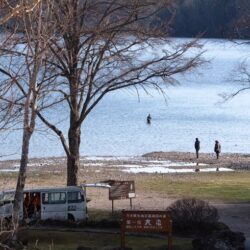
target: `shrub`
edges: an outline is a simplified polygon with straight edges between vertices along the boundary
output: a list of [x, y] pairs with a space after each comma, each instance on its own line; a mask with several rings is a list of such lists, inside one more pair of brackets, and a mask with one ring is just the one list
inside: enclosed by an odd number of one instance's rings
[[203, 233], [215, 229], [218, 222], [218, 212], [216, 208], [205, 201], [193, 198], [184, 199], [178, 200], [169, 206], [166, 210], [170, 211], [173, 222], [173, 228], [175, 232], [195, 233], [200, 232], [198, 233]]

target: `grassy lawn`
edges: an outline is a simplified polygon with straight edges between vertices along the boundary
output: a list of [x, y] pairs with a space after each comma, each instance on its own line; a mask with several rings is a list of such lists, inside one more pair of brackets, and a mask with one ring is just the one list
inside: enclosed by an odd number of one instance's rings
[[[136, 186], [136, 191], [138, 194], [147, 192], [150, 193], [157, 193], [157, 196], [163, 195], [166, 197], [173, 198], [194, 197], [212, 201], [235, 202], [250, 202], [250, 171], [237, 171], [233, 172], [200, 173], [190, 174], [139, 174], [126, 177], [128, 179], [135, 180]], [[37, 186], [52, 186], [56, 185], [59, 186], [65, 185], [65, 173], [61, 174], [52, 174], [40, 172], [41, 173], [31, 172], [28, 176], [26, 184], [32, 187]], [[1, 189], [13, 188], [16, 183], [16, 173], [12, 173], [8, 174], [2, 174], [0, 177], [0, 185]], [[100, 177], [97, 179], [105, 179], [104, 177]], [[88, 180], [95, 182], [96, 180]]]
[[250, 202], [250, 172], [228, 172], [230, 173], [222, 172], [216, 173], [205, 173], [189, 174], [167, 175], [154, 175], [147, 178], [138, 178], [136, 183], [139, 190], [144, 190], [144, 192], [150, 191], [156, 192], [160, 194], [163, 193], [167, 196], [171, 198], [193, 197], [205, 199], [212, 201], [237, 202]]
[[[29, 238], [29, 246], [36, 246], [41, 250], [49, 249], [54, 250], [75, 250], [80, 245], [93, 248], [100, 249], [110, 246], [120, 246], [120, 234], [109, 234], [101, 233], [101, 234], [81, 232], [69, 232], [47, 231], [24, 230], [19, 234], [21, 239], [25, 238]], [[126, 246], [131, 247], [135, 250], [145, 250], [149, 247], [155, 247], [165, 245], [167, 244], [167, 238], [157, 238], [137, 236], [126, 236]], [[173, 250], [191, 250], [192, 246], [191, 239], [179, 238], [173, 238]]]

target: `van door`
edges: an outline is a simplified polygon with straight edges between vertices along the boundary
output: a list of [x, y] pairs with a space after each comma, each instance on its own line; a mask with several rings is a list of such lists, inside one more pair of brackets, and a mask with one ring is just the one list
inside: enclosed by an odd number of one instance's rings
[[28, 218], [33, 220], [37, 220], [41, 218], [41, 193], [36, 191], [37, 192], [25, 192], [23, 198], [23, 216], [24, 218]]
[[68, 190], [67, 195], [68, 208], [69, 220], [71, 216], [73, 220], [81, 220], [86, 219], [86, 204], [85, 200], [84, 193], [79, 191], [69, 191]]
[[59, 220], [66, 220], [67, 218], [67, 209], [66, 196], [66, 192], [60, 191], [49, 191], [45, 192], [42, 192], [42, 196], [41, 213], [41, 219], [44, 220], [48, 219]]

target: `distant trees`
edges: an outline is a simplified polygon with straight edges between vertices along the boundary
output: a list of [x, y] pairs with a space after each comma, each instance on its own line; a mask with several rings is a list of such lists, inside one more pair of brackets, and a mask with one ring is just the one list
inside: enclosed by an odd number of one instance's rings
[[[181, 37], [194, 37], [199, 34], [203, 34], [203, 37], [216, 38], [243, 38], [248, 39], [250, 36], [250, 30], [245, 28], [241, 29], [241, 32], [239, 33], [234, 24], [244, 16], [249, 16], [249, 7], [250, 3], [249, 0], [237, 1], [239, 0], [177, 0], [171, 9], [171, 13], [175, 13], [175, 17], [171, 25], [171, 35]], [[169, 16], [169, 9], [164, 9], [161, 14], [162, 19]]]
[[241, 0], [243, 1], [239, 1], [237, 8], [239, 13], [237, 19], [232, 22], [232, 26], [234, 29], [238, 37], [238, 38], [245, 39], [250, 39], [250, 1], [248, 0]]
[[[156, 15], [153, 21], [151, 20], [145, 20], [144, 24], [150, 23], [154, 25], [161, 25], [163, 20], [171, 20], [171, 26], [169, 23], [162, 28], [172, 36], [185, 37], [195, 37], [199, 34], [203, 34], [203, 37], [216, 38], [241, 38], [248, 39], [250, 36], [250, 29], [245, 27], [239, 30], [235, 29], [234, 23], [245, 18], [247, 15], [249, 18], [249, 7], [250, 3], [249, 0], [192, 0], [178, 0], [174, 1], [169, 1], [162, 9], [159, 13], [155, 13]], [[41, 0], [30, 0], [22, 1], [23, 5], [18, 3], [21, 1], [15, 0], [5, 0], [0, 3], [2, 6], [0, 9], [0, 24], [16, 17], [23, 11], [28, 12], [32, 11]], [[6, 5], [12, 7], [7, 9]], [[171, 19], [174, 13], [175, 18]]]

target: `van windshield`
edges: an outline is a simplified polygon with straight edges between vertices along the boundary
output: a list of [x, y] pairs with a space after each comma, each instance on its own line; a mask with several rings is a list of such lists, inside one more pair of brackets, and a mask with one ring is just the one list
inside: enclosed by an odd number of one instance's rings
[[84, 199], [83, 195], [79, 192], [68, 192], [68, 203], [80, 203], [84, 201]]

